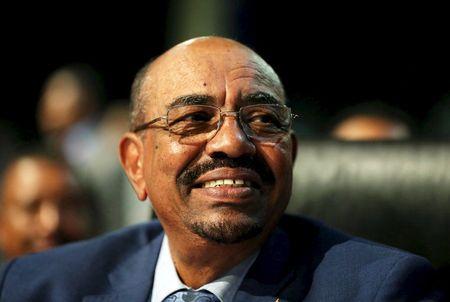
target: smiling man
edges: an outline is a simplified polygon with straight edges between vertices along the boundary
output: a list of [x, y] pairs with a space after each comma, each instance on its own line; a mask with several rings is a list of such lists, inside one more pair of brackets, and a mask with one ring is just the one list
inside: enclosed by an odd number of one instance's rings
[[131, 132], [125, 133], [120, 143], [120, 155], [122, 164], [139, 199], [144, 201], [150, 198], [159, 221], [133, 227], [93, 240], [20, 259], [5, 266], [1, 275], [0, 300], [5, 301], [141, 301], [365, 301], [417, 300], [427, 293], [433, 270], [429, 263], [423, 258], [342, 234], [306, 218], [282, 216], [291, 194], [293, 162], [296, 154], [296, 140], [291, 131], [292, 114], [286, 105], [282, 84], [273, 69], [252, 50], [235, 41], [217, 37], [205, 37], [187, 41], [174, 47], [143, 68], [136, 77], [132, 90]]

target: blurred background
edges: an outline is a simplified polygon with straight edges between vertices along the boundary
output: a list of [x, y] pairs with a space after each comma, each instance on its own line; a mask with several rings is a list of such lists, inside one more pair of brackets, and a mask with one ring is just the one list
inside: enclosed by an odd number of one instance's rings
[[[336, 4], [331, 5], [274, 1], [171, 0], [153, 2], [148, 6], [129, 5], [94, 7], [89, 4], [69, 3], [62, 7], [37, 5], [10, 8], [3, 13], [9, 17], [2, 20], [3, 98], [0, 113], [0, 170], [4, 168], [16, 151], [37, 144], [45, 146], [49, 153], [67, 163], [97, 200], [101, 224], [98, 233], [148, 219], [148, 205], [136, 201], [119, 166], [115, 152], [118, 138], [127, 127], [126, 114], [130, 87], [135, 74], [144, 63], [181, 41], [200, 35], [218, 35], [233, 38], [251, 47], [273, 66], [283, 81], [291, 108], [301, 117], [293, 124], [300, 140], [293, 199], [288, 211], [318, 217], [346, 231], [413, 251], [432, 258], [438, 266], [450, 263], [448, 236], [450, 213], [450, 158], [450, 59], [448, 11], [442, 7], [422, 4], [394, 5], [370, 4], [365, 6]], [[420, 237], [413, 243], [404, 236], [413, 232]], [[363, 224], [370, 220], [371, 225], [384, 226], [377, 231]], [[433, 224], [432, 233], [426, 231], [431, 220]], [[329, 205], [342, 206], [339, 211]], [[394, 222], [388, 228], [386, 221]]]
[[44, 84], [49, 74], [64, 65], [72, 63], [86, 63], [98, 72], [105, 91], [102, 109], [113, 100], [128, 98], [131, 82], [136, 72], [146, 61], [179, 42], [194, 36], [215, 34], [234, 38], [250, 46], [271, 64], [281, 77], [293, 105], [316, 130], [325, 132], [331, 119], [345, 107], [367, 101], [379, 101], [395, 106], [409, 115], [417, 127], [417, 134], [428, 136], [435, 130], [424, 127], [431, 111], [450, 91], [450, 61], [448, 40], [450, 31], [445, 7], [426, 5], [386, 5], [378, 4], [360, 6], [296, 4], [285, 1], [274, 3], [270, 1], [175, 0], [171, 1], [153, 1], [150, 6], [134, 7], [130, 5], [95, 7], [85, 4], [73, 4], [66, 7], [39, 6], [4, 10], [10, 18], [2, 20], [4, 95], [0, 117], [22, 139], [36, 139], [37, 133], [35, 110]]

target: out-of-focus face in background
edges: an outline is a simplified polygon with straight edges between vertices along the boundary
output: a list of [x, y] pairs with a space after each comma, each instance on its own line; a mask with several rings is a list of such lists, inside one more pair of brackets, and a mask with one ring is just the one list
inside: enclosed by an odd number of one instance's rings
[[371, 115], [357, 114], [346, 119], [336, 125], [332, 132], [332, 136], [337, 139], [351, 141], [364, 141], [387, 140], [400, 140], [409, 138], [410, 132], [407, 125], [395, 120], [380, 116]]
[[91, 98], [83, 86], [74, 74], [68, 71], [60, 71], [50, 78], [44, 90], [39, 104], [38, 119], [40, 129], [45, 133], [49, 133], [63, 131], [69, 127], [87, 114], [89, 110], [87, 98]]
[[88, 236], [91, 230], [90, 207], [68, 170], [62, 165], [42, 157], [24, 157], [15, 161], [6, 169], [1, 187], [0, 204], [0, 247], [4, 255], [9, 259], [28, 253], [42, 251], [65, 243], [82, 239]]
[[38, 104], [37, 117], [38, 126], [41, 132], [47, 140], [51, 140], [56, 146], [60, 143], [67, 131], [77, 123], [85, 119], [96, 111], [102, 94], [101, 89], [96, 73], [87, 66], [81, 65], [69, 65], [54, 72], [47, 80], [44, 86], [41, 97]]

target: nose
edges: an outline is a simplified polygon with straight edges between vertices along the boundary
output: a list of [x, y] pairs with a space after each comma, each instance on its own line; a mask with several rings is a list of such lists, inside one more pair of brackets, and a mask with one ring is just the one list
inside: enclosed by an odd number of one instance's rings
[[60, 222], [60, 215], [59, 210], [57, 206], [51, 203], [44, 203], [39, 213], [40, 230], [41, 230], [43, 236], [48, 236], [55, 233], [57, 230], [59, 226]]
[[210, 157], [225, 156], [232, 158], [238, 158], [244, 156], [252, 156], [256, 153], [256, 148], [253, 142], [249, 140], [249, 139], [239, 124], [238, 119], [236, 115], [225, 115], [223, 118], [223, 122], [212, 139], [208, 141], [206, 148], [206, 152]]

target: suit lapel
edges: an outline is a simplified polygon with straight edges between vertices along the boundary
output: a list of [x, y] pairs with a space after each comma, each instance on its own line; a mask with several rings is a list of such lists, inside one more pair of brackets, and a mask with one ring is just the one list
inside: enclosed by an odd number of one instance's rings
[[308, 292], [314, 268], [313, 260], [315, 254], [311, 250], [312, 240], [315, 236], [316, 232], [309, 227], [298, 228], [295, 238], [296, 242], [292, 242], [288, 234], [280, 228], [276, 228], [275, 230], [261, 250], [260, 254], [244, 279], [235, 297], [235, 301], [262, 302], [287, 301], [300, 301], [305, 297]]
[[127, 257], [125, 261], [119, 264], [108, 276], [109, 281], [111, 286], [108, 294], [97, 295], [93, 296], [88, 296], [83, 299], [83, 302], [112, 302], [127, 301], [146, 302], [151, 295], [154, 274], [155, 268], [163, 237], [163, 232], [131, 256]]
[[243, 281], [235, 297], [235, 301], [241, 301], [258, 302], [268, 301], [275, 302], [280, 292], [295, 276], [295, 271], [289, 269], [290, 245], [287, 234], [279, 229], [276, 229], [262, 248], [258, 257], [250, 269]]
[[[316, 246], [317, 227], [298, 218], [295, 222], [291, 219], [281, 219], [280, 227], [274, 231], [262, 248], [258, 257], [244, 279], [235, 297], [235, 301], [244, 302], [274, 302], [278, 297], [280, 302], [285, 301], [299, 301], [303, 300], [309, 289], [314, 271], [330, 244]], [[118, 265], [116, 269], [109, 274], [110, 289], [103, 295], [85, 297], [84, 302], [117, 302], [121, 301], [146, 302], [151, 295], [155, 268], [163, 237], [163, 233], [160, 234], [122, 263]], [[289, 235], [282, 229], [295, 228], [295, 233]]]

